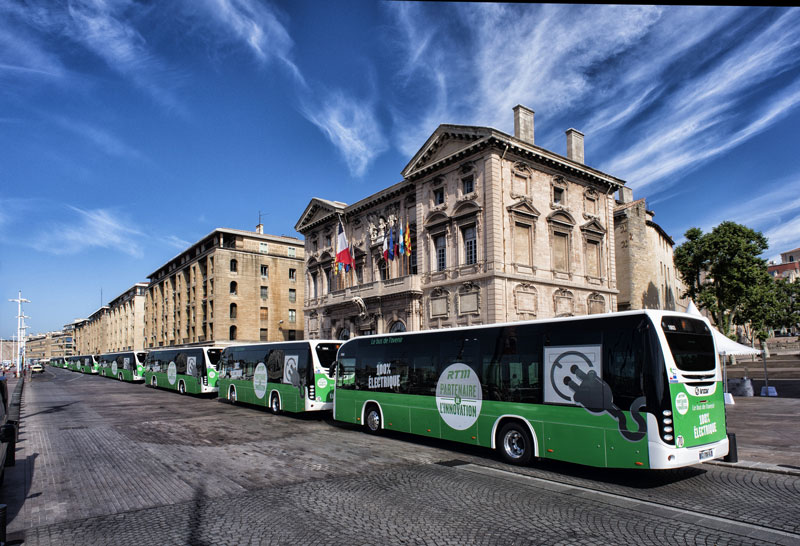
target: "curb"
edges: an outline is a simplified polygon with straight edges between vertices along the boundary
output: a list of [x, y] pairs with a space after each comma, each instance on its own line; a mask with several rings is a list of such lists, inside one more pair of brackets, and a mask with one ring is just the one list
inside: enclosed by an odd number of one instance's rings
[[716, 461], [708, 461], [703, 464], [707, 464], [732, 468], [742, 469], [780, 474], [800, 477], [800, 467], [789, 468], [788, 465], [783, 465], [768, 463], [745, 461], [740, 461], [736, 463], [730, 463], [714, 460]]

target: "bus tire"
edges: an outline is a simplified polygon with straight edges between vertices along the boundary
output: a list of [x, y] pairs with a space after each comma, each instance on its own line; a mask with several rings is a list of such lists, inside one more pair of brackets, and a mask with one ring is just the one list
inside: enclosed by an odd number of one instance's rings
[[151, 385], [154, 389], [155, 388], [157, 387], [157, 379], [154, 375], [151, 379]]
[[272, 413], [276, 415], [280, 413], [280, 399], [278, 395], [273, 393], [270, 400], [270, 409]]
[[178, 384], [178, 391], [181, 395], [185, 395], [186, 393], [186, 389], [185, 384], [183, 380], [180, 380]]
[[236, 390], [234, 386], [230, 386], [229, 390], [228, 397], [229, 400], [232, 405], [235, 405], [237, 401]]
[[524, 465], [530, 463], [534, 449], [533, 442], [529, 432], [524, 425], [518, 422], [512, 421], [504, 425], [499, 431], [496, 446], [503, 460], [508, 463], [518, 465]]
[[123, 374], [120, 372], [118, 375], [118, 379], [119, 381], [123, 381], [124, 379]]
[[367, 427], [367, 431], [373, 434], [376, 434], [380, 432], [382, 428], [381, 415], [378, 406], [374, 404], [369, 404], [365, 410], [365, 416], [364, 423]]

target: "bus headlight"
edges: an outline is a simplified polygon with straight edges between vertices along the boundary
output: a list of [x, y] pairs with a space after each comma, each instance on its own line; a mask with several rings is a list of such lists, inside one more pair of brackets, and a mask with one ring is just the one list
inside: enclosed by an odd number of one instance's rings
[[665, 434], [667, 435], [664, 435], [664, 440], [668, 441], [672, 441], [673, 439], [673, 435], [669, 434]]
[[673, 419], [666, 418], [662, 420], [664, 425], [671, 425], [673, 421], [671, 420]]
[[665, 426], [667, 427], [664, 427], [664, 432], [669, 433], [673, 432], [673, 427], [669, 426]]
[[662, 413], [664, 417], [669, 417], [672, 415], [672, 411], [670, 410], [662, 410], [664, 411]]

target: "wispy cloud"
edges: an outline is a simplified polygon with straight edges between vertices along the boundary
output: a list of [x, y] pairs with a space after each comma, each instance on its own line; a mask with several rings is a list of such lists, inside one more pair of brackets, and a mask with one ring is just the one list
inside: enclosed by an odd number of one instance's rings
[[96, 146], [99, 150], [108, 155], [115, 157], [134, 159], [144, 159], [141, 153], [136, 149], [128, 145], [108, 131], [94, 125], [60, 116], [53, 116], [53, 121], [62, 128], [86, 139]]
[[14, 41], [9, 53], [0, 53], [0, 63], [34, 74], [47, 75], [63, 79], [68, 72], [64, 67], [67, 59], [77, 45], [103, 60], [107, 66], [147, 93], [160, 104], [183, 115], [185, 111], [168, 83], [173, 72], [149, 47], [146, 40], [137, 29], [138, 16], [150, 8], [132, 0], [73, 0], [64, 5], [35, 1], [28, 3], [9, 2], [0, 7], [0, 13], [6, 12], [7, 17], [0, 17], [0, 45]]
[[163, 238], [163, 242], [169, 246], [180, 250], [184, 250], [190, 246], [191, 242], [180, 238], [174, 235], [170, 235]]
[[375, 103], [370, 100], [362, 100], [355, 99], [341, 92], [331, 91], [321, 98], [317, 97], [303, 105], [303, 115], [318, 127], [343, 156], [352, 175], [358, 177], [363, 176], [372, 160], [389, 147], [382, 133], [375, 111]]
[[769, 248], [767, 252], [771, 255], [800, 246], [800, 175], [787, 179], [761, 182], [751, 195], [741, 195], [733, 204], [717, 209], [707, 215], [702, 223], [682, 226], [681, 237], [675, 241], [678, 245], [685, 241], [683, 233], [691, 227], [699, 227], [705, 232], [711, 231], [715, 226], [724, 221], [733, 221], [760, 231], [768, 238]]
[[121, 252], [136, 258], [144, 256], [138, 240], [143, 236], [142, 232], [129, 226], [135, 225], [132, 220], [114, 209], [96, 209], [86, 210], [69, 206], [64, 220], [51, 224], [46, 230], [36, 233], [31, 240], [31, 246], [37, 250], [57, 255], [66, 255], [75, 254], [94, 248], [102, 248]]
[[216, 36], [220, 43], [237, 42], [244, 44], [261, 63], [276, 61], [286, 69], [298, 85], [305, 86], [305, 79], [292, 58], [293, 41], [281, 18], [280, 14], [273, 5], [255, 0], [204, 0], [200, 3], [192, 0], [185, 3], [186, 12], [194, 13], [199, 9], [203, 16], [195, 22], [204, 26], [208, 26], [216, 31]]

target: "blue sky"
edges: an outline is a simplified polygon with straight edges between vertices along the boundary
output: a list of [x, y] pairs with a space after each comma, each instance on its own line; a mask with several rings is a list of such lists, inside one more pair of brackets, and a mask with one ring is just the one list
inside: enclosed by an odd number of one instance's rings
[[[523, 104], [536, 110], [536, 144], [565, 155], [565, 129], [573, 127], [585, 133], [586, 163], [627, 181], [637, 198], [646, 197], [658, 223], [679, 242], [690, 226], [707, 230], [727, 219], [761, 230], [771, 241], [767, 259], [800, 245], [800, 108], [800, 8], [533, 5], [225, 0], [155, 2], [120, 0], [0, 2], [0, 287], [4, 301], [23, 290], [30, 333], [51, 330], [91, 313], [110, 300], [217, 226], [253, 230], [261, 210], [266, 233], [296, 235], [293, 227], [312, 196], [351, 203], [401, 180], [400, 171], [440, 123], [483, 125], [513, 133], [513, 105]], [[7, 302], [0, 316], [0, 336], [15, 334], [16, 305]]]

